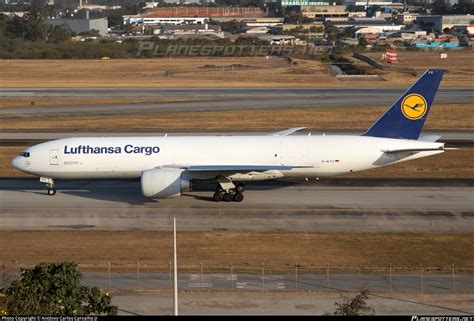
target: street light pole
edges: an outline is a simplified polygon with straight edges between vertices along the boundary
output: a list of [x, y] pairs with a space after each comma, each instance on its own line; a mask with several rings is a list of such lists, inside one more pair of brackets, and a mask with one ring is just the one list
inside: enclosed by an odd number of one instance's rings
[[176, 218], [173, 218], [173, 252], [174, 260], [173, 258], [174, 268], [174, 315], [178, 317], [178, 293], [177, 264], [177, 257], [176, 236]]

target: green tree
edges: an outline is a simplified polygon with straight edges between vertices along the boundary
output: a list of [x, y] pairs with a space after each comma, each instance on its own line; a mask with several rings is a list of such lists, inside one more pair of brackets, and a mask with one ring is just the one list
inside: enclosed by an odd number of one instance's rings
[[119, 26], [123, 26], [123, 15], [115, 11], [112, 11], [107, 17], [108, 23], [108, 27], [111, 28]]
[[328, 52], [323, 52], [321, 56], [321, 59], [320, 59], [322, 63], [326, 64], [330, 62], [330, 57]]
[[452, 7], [452, 13], [457, 14], [474, 14], [474, 4], [472, 0], [459, 0], [458, 3], [454, 4]]
[[51, 43], [57, 43], [66, 41], [71, 39], [72, 35], [72, 31], [71, 30], [67, 25], [55, 26], [50, 25], [48, 29], [47, 36], [47, 41]]
[[233, 20], [225, 22], [223, 22], [221, 23], [221, 27], [222, 31], [223, 31], [235, 34], [236, 33], [241, 32], [245, 26], [245, 23], [241, 21]]
[[447, 14], [451, 13], [451, 7], [449, 3], [445, 0], [436, 0], [432, 5], [432, 13], [435, 14], [440, 15]]
[[116, 315], [119, 309], [115, 306], [111, 305], [111, 297], [107, 294], [103, 295], [97, 287], [91, 288], [80, 285], [81, 275], [78, 270], [77, 264], [70, 262], [62, 263], [43, 263], [39, 264], [33, 268], [22, 271], [21, 276], [12, 282], [5, 292], [6, 296], [6, 309], [9, 315], [51, 315], [60, 316], [91, 315], [99, 315], [103, 314], [112, 315]]
[[366, 38], [362, 36], [358, 38], [358, 46], [364, 48], [369, 44], [367, 40], [365, 39]]
[[88, 37], [100, 37], [100, 34], [98, 30], [94, 29], [90, 29], [90, 30], [79, 33], [79, 36]]
[[6, 36], [10, 38], [24, 38], [25, 35], [27, 31], [25, 30], [27, 29], [26, 24], [24, 19], [16, 15], [12, 17], [12, 18], [5, 16], [5, 36]]
[[343, 297], [343, 302], [335, 302], [336, 308], [334, 315], [340, 315], [347, 316], [362, 315], [373, 314], [374, 312], [373, 308], [370, 307], [367, 303], [369, 292], [368, 290], [362, 290], [358, 295], [353, 298]]

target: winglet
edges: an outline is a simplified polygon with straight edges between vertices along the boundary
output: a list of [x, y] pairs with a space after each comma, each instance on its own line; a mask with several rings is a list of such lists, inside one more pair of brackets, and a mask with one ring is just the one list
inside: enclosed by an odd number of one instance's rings
[[300, 127], [296, 128], [291, 128], [284, 130], [272, 133], [267, 135], [268, 136], [287, 136], [295, 132], [305, 129], [307, 127]]

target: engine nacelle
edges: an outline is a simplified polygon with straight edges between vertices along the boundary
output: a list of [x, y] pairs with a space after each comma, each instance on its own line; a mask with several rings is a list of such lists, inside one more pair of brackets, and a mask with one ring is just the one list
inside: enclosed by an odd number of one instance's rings
[[141, 185], [142, 193], [145, 197], [156, 198], [160, 199], [178, 197], [183, 192], [189, 191], [191, 183], [189, 178], [185, 174], [182, 169], [168, 168], [156, 168], [143, 171], [141, 177]]

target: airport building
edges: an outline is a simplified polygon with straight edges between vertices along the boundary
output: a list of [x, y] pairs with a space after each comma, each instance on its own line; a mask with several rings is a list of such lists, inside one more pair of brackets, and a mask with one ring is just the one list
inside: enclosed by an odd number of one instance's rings
[[84, 32], [87, 32], [93, 30], [97, 30], [100, 36], [108, 36], [108, 22], [106, 18], [102, 18], [100, 19], [52, 19], [48, 20], [48, 24], [55, 26], [60, 26], [65, 25], [69, 27], [71, 31], [77, 34]]
[[316, 6], [312, 5], [310, 6], [301, 6], [301, 13], [305, 16], [314, 19], [320, 19], [336, 17], [348, 17], [349, 13], [346, 10], [347, 6], [343, 5], [324, 6], [320, 5]]
[[404, 12], [398, 14], [396, 20], [398, 23], [406, 25], [409, 25], [414, 23], [419, 14], [418, 13]]
[[421, 15], [416, 18], [416, 24], [421, 27], [426, 26], [432, 27], [436, 32], [441, 33], [447, 28], [450, 29], [454, 27], [463, 27], [467, 28], [474, 20], [474, 15]]
[[124, 24], [145, 25], [184, 25], [182, 24], [197, 25], [204, 24], [208, 22], [210, 18], [204, 17], [143, 17], [139, 15], [133, 16], [124, 16]]
[[182, 7], [163, 7], [151, 9], [138, 16], [143, 17], [152, 18], [167, 17], [261, 17], [265, 16], [265, 11], [260, 8], [254, 7]]
[[327, 18], [325, 22], [329, 22], [336, 27], [342, 29], [357, 29], [359, 34], [374, 33], [382, 33], [388, 31], [399, 31], [406, 27], [402, 24], [394, 24], [382, 18], [355, 18], [351, 19], [345, 18]]

